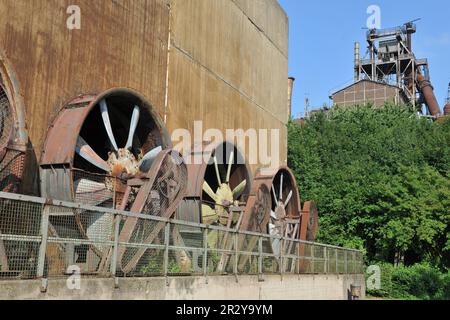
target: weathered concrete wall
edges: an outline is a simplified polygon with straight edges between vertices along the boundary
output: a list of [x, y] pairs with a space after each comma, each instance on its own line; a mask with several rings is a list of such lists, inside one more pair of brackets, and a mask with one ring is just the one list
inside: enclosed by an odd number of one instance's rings
[[204, 277], [191, 277], [169, 278], [169, 285], [166, 285], [166, 278], [145, 278], [119, 279], [119, 288], [114, 289], [114, 279], [81, 279], [81, 290], [68, 290], [64, 279], [49, 281], [47, 293], [40, 293], [40, 281], [36, 280], [30, 281], [0, 281], [0, 300], [21, 299], [105, 299], [163, 300], [244, 300], [248, 299], [253, 300], [347, 300], [350, 284], [362, 285], [362, 293], [365, 294], [364, 275], [302, 275], [298, 276], [286, 275], [282, 277], [274, 276], [264, 276], [264, 281], [259, 282], [257, 276], [240, 276], [237, 282], [235, 276], [227, 276], [209, 277], [207, 284]]
[[238, 1], [228, 0], [171, 0], [170, 22], [171, 42], [169, 59], [168, 124], [170, 130], [187, 127], [192, 130], [194, 121], [203, 120], [204, 129], [215, 128], [222, 130], [229, 129], [280, 129], [280, 140], [275, 142], [280, 145], [280, 160], [285, 164], [287, 156], [287, 133], [286, 124], [288, 120], [287, 93], [288, 63], [288, 18], [275, 0], [242, 0]]

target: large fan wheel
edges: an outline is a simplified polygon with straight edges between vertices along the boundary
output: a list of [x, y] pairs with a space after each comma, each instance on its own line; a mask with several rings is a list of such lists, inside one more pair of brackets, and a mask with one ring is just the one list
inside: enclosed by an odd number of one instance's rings
[[[193, 163], [188, 164], [188, 186], [186, 196], [178, 208], [176, 218], [180, 220], [228, 228], [238, 230], [242, 221], [246, 197], [250, 191], [251, 172], [242, 153], [234, 144], [227, 142], [205, 143], [200, 146], [194, 146], [191, 152]], [[230, 250], [233, 245], [233, 238], [222, 232], [208, 231], [208, 247], [214, 250]], [[192, 235], [192, 229], [186, 228], [180, 228], [180, 238], [185, 240], [186, 244], [196, 246], [202, 239], [202, 234]], [[230, 256], [222, 253], [218, 258], [218, 265], [211, 266], [217, 273], [225, 272], [229, 266]], [[199, 259], [193, 254], [194, 269], [200, 270]]]
[[[300, 232], [300, 196], [298, 190], [296, 181], [294, 176], [290, 169], [283, 168], [276, 174], [271, 186], [272, 200], [272, 209], [270, 215], [270, 219], [268, 227], [268, 232], [271, 236], [282, 237], [289, 239], [298, 240]], [[278, 239], [272, 239], [271, 244], [272, 250], [275, 255], [280, 255], [282, 248], [282, 242]], [[285, 248], [286, 254], [291, 254], [289, 248]]]
[[[162, 151], [171, 145], [169, 134], [149, 103], [141, 96], [127, 89], [114, 89], [98, 96], [82, 96], [72, 101], [61, 111], [48, 132], [41, 162], [41, 192], [44, 197], [55, 199], [79, 202], [88, 205], [127, 209], [131, 207], [132, 203], [123, 203], [128, 187], [128, 182], [134, 178], [145, 177], [155, 160]], [[79, 237], [98, 240], [110, 240], [113, 223], [111, 215], [75, 212], [67, 216], [51, 218], [51, 232], [60, 237]], [[89, 250], [93, 252], [97, 263], [103, 256], [103, 246], [90, 246]], [[132, 200], [139, 188], [131, 190], [132, 196], [128, 193], [126, 198]], [[79, 256], [86, 256], [86, 253], [77, 252]]]
[[[274, 255], [280, 256], [283, 242], [279, 239], [282, 237], [289, 239], [298, 240], [300, 233], [300, 196], [295, 178], [291, 170], [286, 167], [282, 167], [277, 170], [265, 169], [259, 170], [252, 184], [252, 190], [248, 199], [244, 217], [240, 230], [268, 234], [274, 236], [266, 245]], [[254, 251], [257, 244], [257, 237], [251, 237], [247, 242], [242, 239], [239, 243], [239, 248], [249, 252]], [[295, 247], [291, 242], [286, 245], [283, 250], [284, 254], [294, 254]], [[244, 255], [239, 261], [239, 269], [243, 270], [250, 257]]]
[[6, 59], [0, 54], [0, 191], [16, 193], [21, 191], [24, 174], [24, 164], [28, 141], [28, 135], [25, 126], [24, 104], [21, 98], [20, 91], [17, 85], [17, 81], [12, 81], [16, 76]]
[[[28, 136], [25, 127], [24, 107], [17, 81], [12, 81], [16, 77], [8, 61], [0, 54], [0, 191], [14, 193], [18, 193], [23, 191], [25, 165]], [[20, 267], [21, 259], [30, 259], [30, 256], [23, 257], [23, 250], [19, 249], [17, 253], [15, 246], [9, 241], [4, 241], [0, 239], [0, 272], [10, 272]], [[7, 210], [3, 213], [0, 209], [0, 234], [20, 230], [24, 235], [30, 232], [29, 222], [24, 219], [19, 221], [10, 219]], [[27, 248], [33, 245], [25, 244]]]
[[[230, 143], [225, 142], [216, 144], [204, 144], [200, 153], [202, 154], [202, 164], [188, 164], [189, 180], [188, 194], [177, 212], [177, 218], [184, 221], [197, 222], [209, 225], [216, 225], [231, 228], [236, 228], [240, 222], [241, 215], [238, 209], [243, 203], [245, 196], [250, 191], [250, 170], [242, 154], [237, 147]], [[194, 147], [193, 155], [199, 155], [198, 149]]]

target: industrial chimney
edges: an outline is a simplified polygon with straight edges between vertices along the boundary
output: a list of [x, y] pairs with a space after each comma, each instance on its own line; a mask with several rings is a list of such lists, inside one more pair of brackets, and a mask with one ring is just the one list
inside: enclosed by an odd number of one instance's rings
[[445, 107], [444, 108], [444, 115], [449, 116], [450, 116], [450, 84], [449, 82], [448, 89], [448, 93]]
[[355, 42], [354, 49], [354, 70], [355, 72], [354, 77], [354, 81], [357, 82], [359, 80], [360, 76], [360, 46], [359, 42]]
[[288, 80], [288, 112], [289, 118], [291, 117], [292, 113], [292, 102], [293, 86], [295, 79], [294, 77], [289, 77]]
[[432, 116], [437, 117], [441, 114], [440, 110], [439, 105], [433, 91], [434, 89], [430, 81], [426, 79], [423, 75], [419, 74], [417, 76], [417, 80], [419, 88], [423, 95], [424, 99], [429, 111]]

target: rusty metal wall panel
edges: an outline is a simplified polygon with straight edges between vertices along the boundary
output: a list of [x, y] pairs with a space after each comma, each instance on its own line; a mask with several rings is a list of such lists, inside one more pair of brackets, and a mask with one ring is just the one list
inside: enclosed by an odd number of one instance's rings
[[[240, 129], [247, 130], [251, 128], [262, 129], [278, 129], [280, 133], [280, 139], [275, 142], [279, 144], [281, 164], [286, 164], [287, 158], [287, 129], [285, 124], [263, 110], [222, 81], [217, 80], [215, 76], [197, 64], [188, 59], [181, 53], [173, 50], [170, 57], [170, 76], [168, 121], [167, 125], [171, 131], [177, 128], [185, 128], [192, 132], [194, 131], [194, 121], [203, 120], [203, 131], [210, 129], [220, 129], [223, 133], [227, 129]], [[260, 165], [251, 165], [253, 174]], [[244, 156], [249, 157], [249, 150], [248, 146]]]
[[380, 83], [375, 83], [371, 81], [365, 80], [354, 84], [332, 95], [332, 99], [334, 104], [339, 106], [348, 107], [370, 103], [378, 107], [384, 106], [386, 102], [395, 103], [397, 99], [402, 104], [406, 104], [402, 97], [398, 88]]
[[[286, 124], [288, 120], [287, 94], [288, 62], [287, 55], [275, 45], [274, 41], [250, 19], [251, 14], [243, 11], [244, 7], [231, 0], [211, 0], [207, 1], [187, 0], [171, 0], [171, 44], [169, 65], [168, 122], [169, 129], [186, 128], [193, 130], [194, 120], [203, 120], [205, 128], [229, 129], [279, 129], [281, 134], [280, 149], [280, 157], [283, 163], [287, 157], [287, 133]], [[277, 14], [268, 15], [274, 25], [287, 23], [285, 15], [279, 13], [279, 7], [274, 0], [266, 0], [274, 5], [268, 6], [267, 10], [277, 10]], [[288, 38], [287, 29], [278, 37], [286, 43]], [[259, 165], [254, 165], [252, 169], [253, 173]]]
[[[248, 98], [263, 111], [269, 113], [275, 118], [285, 123], [288, 121], [287, 92], [288, 64], [287, 56], [277, 48], [267, 34], [258, 28], [241, 9], [232, 0], [211, 0], [207, 1], [187, 0], [173, 0], [171, 14], [171, 45], [174, 52], [183, 52], [188, 60], [198, 64], [215, 76], [217, 81], [224, 82], [244, 97]], [[272, 24], [277, 24], [279, 20], [273, 20]], [[284, 36], [287, 42], [287, 30]]]
[[69, 16], [66, 12], [68, 6], [74, 4], [68, 0], [1, 0], [0, 5], [0, 48], [11, 62], [16, 73], [26, 108], [27, 125], [31, 141], [38, 159], [42, 149], [46, 132], [50, 123], [62, 106], [79, 94], [99, 93], [113, 87], [127, 87], [139, 92], [149, 100], [161, 114], [164, 110], [167, 62], [168, 18], [167, 0], [79, 0], [75, 2], [81, 9], [81, 30], [67, 30], [66, 21]]
[[278, 1], [268, 0], [232, 0], [257, 27], [262, 30], [280, 51], [286, 56], [288, 56], [288, 38], [287, 36], [289, 28], [289, 20], [287, 14], [281, 7]]

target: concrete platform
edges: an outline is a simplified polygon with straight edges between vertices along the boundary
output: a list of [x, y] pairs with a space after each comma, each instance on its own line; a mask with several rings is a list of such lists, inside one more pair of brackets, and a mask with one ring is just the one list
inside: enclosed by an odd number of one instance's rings
[[212, 276], [207, 278], [201, 277], [180, 277], [160, 278], [119, 278], [119, 288], [115, 288], [114, 279], [82, 278], [80, 282], [79, 290], [70, 290], [67, 285], [68, 279], [48, 280], [47, 292], [41, 293], [41, 280], [14, 280], [0, 281], [0, 300], [47, 300], [51, 299], [66, 300], [86, 300], [90, 299], [111, 300], [238, 300], [348, 300], [351, 285], [361, 285], [362, 291], [362, 299], [365, 299], [365, 284], [364, 275], [286, 275], [282, 277], [278, 275], [264, 275], [263, 281], [259, 281], [257, 276]]

